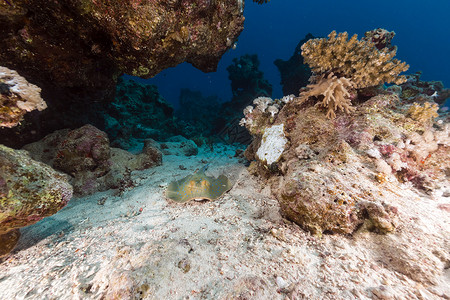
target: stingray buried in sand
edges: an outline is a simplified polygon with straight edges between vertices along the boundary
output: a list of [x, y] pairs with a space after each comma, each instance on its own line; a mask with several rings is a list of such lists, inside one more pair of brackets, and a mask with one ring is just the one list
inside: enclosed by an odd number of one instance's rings
[[221, 175], [217, 178], [207, 176], [205, 173], [206, 167], [191, 175], [187, 176], [180, 180], [171, 182], [167, 188], [166, 193], [166, 197], [178, 203], [184, 203], [193, 200], [210, 200], [212, 201], [217, 199], [230, 189], [232, 185], [229, 179], [225, 176]]

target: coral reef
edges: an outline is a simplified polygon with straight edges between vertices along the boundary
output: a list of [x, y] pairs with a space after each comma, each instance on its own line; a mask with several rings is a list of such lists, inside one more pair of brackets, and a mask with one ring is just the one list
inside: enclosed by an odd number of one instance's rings
[[[406, 186], [416, 192], [432, 194], [448, 186], [447, 174], [450, 169], [450, 127], [447, 116], [436, 119], [437, 104], [432, 102], [422, 105], [402, 101], [396, 88], [391, 87], [378, 95], [351, 107], [352, 114], [343, 114], [331, 119], [320, 112], [317, 103], [305, 97], [293, 97], [288, 101], [265, 99], [255, 99], [256, 107], [249, 107], [244, 110], [245, 117], [241, 122], [255, 138], [244, 154], [252, 161], [249, 170], [270, 185], [273, 194], [280, 202], [282, 215], [315, 234], [330, 233], [352, 233], [359, 228], [385, 233], [393, 231], [401, 221], [397, 205], [401, 200]], [[289, 141], [278, 148], [282, 153], [270, 162], [258, 153], [265, 152], [263, 137], [265, 132], [275, 125], [283, 127], [283, 135]], [[274, 102], [280, 112], [272, 114], [267, 109]]]
[[227, 67], [227, 70], [229, 74], [228, 78], [231, 80], [231, 87], [233, 96], [230, 106], [241, 106], [251, 102], [255, 97], [263, 96], [270, 97], [272, 94], [272, 86], [264, 77], [263, 72], [259, 70], [259, 60], [256, 54], [251, 55], [247, 54], [233, 60], [233, 64]]
[[421, 81], [420, 78], [423, 72], [417, 72], [407, 76], [407, 81], [400, 85], [401, 91], [401, 96], [402, 100], [412, 103], [413, 102], [423, 103], [428, 101], [435, 102], [439, 104], [443, 104], [450, 96], [450, 89], [444, 88], [442, 81]]
[[43, 162], [59, 170], [71, 175], [71, 183], [74, 189], [74, 193], [78, 195], [87, 195], [95, 192], [119, 187], [121, 179], [128, 170], [141, 170], [153, 167], [162, 163], [162, 154], [157, 148], [156, 143], [150, 139], [145, 141], [144, 148], [141, 153], [134, 155], [124, 150], [110, 147], [109, 140], [106, 134], [98, 129], [91, 125], [86, 125], [78, 129], [72, 130], [63, 130], [57, 131], [45, 137], [43, 140], [24, 146], [24, 149], [29, 151], [33, 159]]
[[290, 96], [285, 96], [281, 99], [274, 100], [268, 97], [259, 97], [253, 100], [254, 107], [250, 105], [245, 108], [243, 112], [244, 118], [241, 119], [239, 124], [246, 127], [249, 132], [253, 135], [256, 135], [261, 137], [264, 133], [264, 128], [273, 123], [275, 117], [281, 107], [293, 99], [295, 95], [288, 95]]
[[[2, 132], [2, 139], [5, 135], [14, 136], [19, 129], [25, 143], [37, 140], [58, 129], [79, 127], [87, 123], [84, 117], [91, 109], [94, 102], [107, 102], [113, 100], [117, 77], [123, 73], [148, 78], [157, 74], [162, 70], [186, 62], [205, 72], [214, 71], [222, 55], [231, 48], [242, 30], [244, 19], [241, 5], [234, 0], [204, 1], [168, 1], [164, 0], [148, 1], [119, 0], [110, 2], [88, 0], [84, 1], [72, 1], [16, 0], [18, 1], [0, 1], [0, 65], [16, 70], [30, 82], [42, 88], [42, 96], [50, 107], [40, 114], [41, 127], [37, 131], [39, 120], [25, 116], [26, 121], [32, 123], [26, 127]], [[37, 132], [33, 135], [24, 135], [33, 130]]]
[[193, 91], [189, 89], [181, 89], [179, 99], [179, 108], [176, 112], [177, 122], [184, 136], [198, 140], [202, 139], [213, 134], [214, 125], [216, 120], [220, 114], [221, 104], [222, 101], [215, 95], [204, 97], [200, 91]]
[[430, 122], [432, 123], [434, 119], [438, 117], [438, 113], [437, 112], [439, 108], [438, 104], [434, 103], [434, 104], [429, 103], [431, 102], [425, 102], [423, 106], [417, 103], [413, 103], [413, 105], [409, 107], [407, 114], [409, 117], [413, 119], [422, 123]]
[[325, 73], [333, 72], [340, 77], [350, 78], [358, 89], [370, 87], [385, 83], [391, 83], [400, 84], [406, 81], [406, 76], [399, 76], [400, 73], [405, 71], [410, 67], [405, 63], [393, 58], [396, 54], [396, 49], [391, 51], [386, 48], [379, 50], [372, 41], [362, 39], [358, 42], [357, 35], [353, 35], [349, 41], [347, 32], [337, 34], [334, 30], [333, 32], [329, 34], [328, 39], [312, 39], [306, 42], [302, 47], [302, 55], [305, 61], [311, 68], [314, 73], [319, 75]]
[[259, 70], [259, 63], [260, 63], [256, 54], [252, 55], [246, 54], [237, 59], [238, 58], [233, 59], [233, 64], [227, 67], [233, 95], [231, 101], [224, 103], [220, 109], [221, 113], [219, 117], [216, 121], [216, 132], [228, 125], [226, 124], [235, 119], [240, 119], [242, 110], [253, 101], [256, 97], [270, 97], [272, 94], [272, 86], [264, 77], [263, 72]]
[[311, 75], [311, 71], [309, 67], [304, 63], [303, 58], [301, 54], [301, 48], [304, 43], [310, 39], [314, 39], [313, 35], [309, 33], [297, 45], [292, 56], [286, 61], [277, 58], [274, 62], [280, 72], [283, 95], [298, 94], [300, 88], [305, 87], [309, 83], [308, 79], [309, 79]]
[[68, 181], [68, 176], [54, 170], [50, 167], [44, 164], [31, 159], [27, 152], [13, 149], [0, 145], [0, 252], [0, 256], [8, 253], [15, 245], [20, 235], [18, 229], [35, 223], [43, 218], [52, 215], [65, 206], [72, 196], [72, 188]]
[[[105, 105], [101, 109], [97, 111], [104, 123], [105, 132], [107, 133], [113, 147], [118, 147], [126, 150], [135, 148], [141, 145], [145, 139], [163, 140], [178, 133], [177, 125], [173, 116], [173, 108], [159, 93], [157, 87], [153, 85], [140, 83], [132, 79], [125, 79], [119, 78], [114, 101]], [[95, 115], [91, 115], [90, 119], [94, 120]]]
[[351, 106], [351, 102], [350, 100], [351, 96], [350, 92], [355, 86], [353, 82], [347, 78], [343, 77], [339, 78], [332, 73], [329, 73], [327, 77], [322, 76], [315, 84], [311, 84], [307, 86], [307, 90], [300, 94], [300, 98], [304, 101], [311, 97], [315, 97], [320, 100], [316, 105], [326, 108], [327, 112], [326, 116], [329, 118], [335, 118], [336, 116], [335, 112], [339, 109], [348, 113], [355, 109]]
[[0, 127], [12, 127], [17, 126], [27, 112], [35, 110], [41, 111], [48, 107], [45, 102], [40, 96], [41, 88], [29, 83], [26, 79], [19, 75], [16, 71], [0, 66]]
[[391, 43], [391, 42], [395, 35], [395, 32], [392, 31], [390, 32], [386, 30], [381, 28], [379, 28], [366, 32], [364, 38], [361, 39], [364, 40], [372, 42], [378, 50], [383, 50], [381, 49], [386, 48], [390, 51], [392, 51], [396, 48]]
[[[327, 117], [335, 118], [335, 112], [338, 108], [347, 112], [351, 112], [351, 98], [356, 98], [356, 92], [362, 97], [369, 98], [376, 95], [378, 86], [385, 83], [391, 83], [400, 84], [406, 82], [406, 77], [398, 75], [410, 67], [394, 58], [397, 49], [389, 43], [394, 34], [378, 29], [366, 33], [366, 37], [358, 41], [357, 35], [352, 36], [349, 41], [347, 32], [337, 34], [335, 31], [329, 34], [328, 39], [310, 39], [301, 46], [303, 59], [311, 68], [314, 74], [310, 79], [313, 84], [308, 86], [309, 89], [301, 90], [300, 96], [304, 99], [311, 97], [323, 97], [323, 101], [319, 104], [327, 109]], [[329, 84], [329, 89], [325, 86]]]
[[257, 55], [251, 55], [247, 54], [233, 60], [233, 64], [229, 65], [227, 68], [231, 82], [233, 97], [230, 101], [223, 103], [220, 108], [220, 113], [214, 122], [213, 131], [217, 138], [228, 143], [234, 143], [249, 144], [251, 139], [247, 131], [239, 126], [239, 121], [242, 117], [242, 110], [251, 103], [257, 97], [270, 97], [272, 93], [272, 86], [264, 77], [263, 72], [259, 70], [259, 61]]

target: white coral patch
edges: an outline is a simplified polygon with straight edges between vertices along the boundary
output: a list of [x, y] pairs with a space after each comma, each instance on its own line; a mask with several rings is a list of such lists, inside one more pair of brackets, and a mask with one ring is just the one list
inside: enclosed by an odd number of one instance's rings
[[16, 71], [0, 66], [0, 78], [2, 82], [9, 86], [9, 91], [21, 97], [23, 101], [17, 101], [16, 105], [21, 109], [29, 112], [35, 109], [41, 111], [48, 107], [40, 95], [41, 89], [38, 87], [30, 83], [23, 77], [19, 75]]
[[288, 142], [284, 134], [284, 124], [279, 124], [281, 125], [276, 125], [266, 128], [263, 135], [261, 145], [257, 151], [256, 155], [258, 159], [264, 162], [269, 165], [277, 161], [280, 157], [285, 149], [287, 142]]

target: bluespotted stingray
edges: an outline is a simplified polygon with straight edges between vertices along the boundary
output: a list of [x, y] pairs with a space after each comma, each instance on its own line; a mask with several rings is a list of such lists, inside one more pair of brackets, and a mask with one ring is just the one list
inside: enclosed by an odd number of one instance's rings
[[184, 203], [193, 200], [208, 200], [212, 201], [217, 199], [230, 189], [231, 189], [232, 185], [229, 179], [225, 176], [221, 175], [217, 178], [211, 177], [206, 175], [205, 172], [208, 166], [205, 167], [191, 175], [185, 177], [177, 181], [174, 181], [169, 184], [166, 191], [166, 197], [178, 203]]

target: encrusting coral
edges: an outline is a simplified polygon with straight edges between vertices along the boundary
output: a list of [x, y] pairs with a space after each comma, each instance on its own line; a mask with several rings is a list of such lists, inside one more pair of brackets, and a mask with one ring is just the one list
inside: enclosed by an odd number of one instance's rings
[[[351, 104], [352, 92], [386, 83], [400, 84], [406, 82], [406, 77], [398, 75], [410, 68], [407, 64], [394, 58], [397, 48], [391, 46], [390, 41], [394, 34], [377, 29], [387, 37], [382, 38], [370, 31], [366, 33], [366, 38], [358, 40], [357, 35], [353, 35], [349, 40], [347, 32], [337, 34], [334, 30], [327, 38], [311, 39], [304, 43], [301, 48], [305, 63], [311, 67], [313, 74], [310, 79], [311, 83], [306, 90], [301, 90], [300, 98], [306, 99], [310, 97], [323, 98], [323, 101], [318, 105], [327, 108], [327, 117], [334, 118], [337, 108], [347, 112], [352, 111]], [[382, 40], [375, 44], [379, 40], [374, 40], [375, 35]]]

